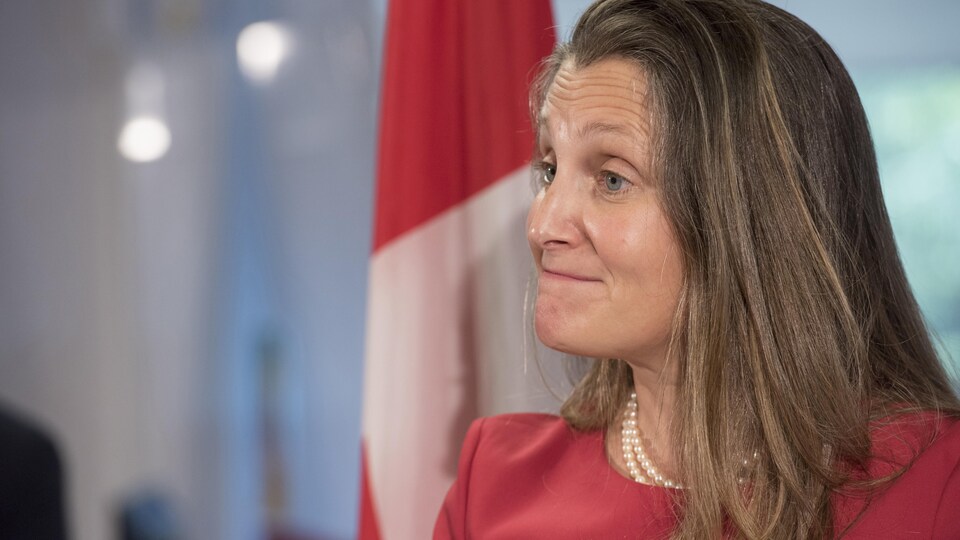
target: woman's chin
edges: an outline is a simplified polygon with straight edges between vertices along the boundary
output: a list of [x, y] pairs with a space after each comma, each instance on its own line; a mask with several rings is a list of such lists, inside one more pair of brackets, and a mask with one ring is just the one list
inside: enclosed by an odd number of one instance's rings
[[583, 339], [578, 339], [579, 333], [568, 325], [564, 324], [560, 321], [537, 317], [535, 320], [535, 329], [538, 339], [547, 347], [565, 354], [577, 356], [594, 357], [593, 351], [583, 343]]
[[544, 320], [546, 318], [540, 317], [535, 317], [535, 330], [538, 338], [545, 346], [558, 351], [570, 354], [576, 354], [569, 351], [569, 347], [567, 340], [563, 339], [565, 333], [562, 328], [558, 328], [559, 325], [554, 321]]

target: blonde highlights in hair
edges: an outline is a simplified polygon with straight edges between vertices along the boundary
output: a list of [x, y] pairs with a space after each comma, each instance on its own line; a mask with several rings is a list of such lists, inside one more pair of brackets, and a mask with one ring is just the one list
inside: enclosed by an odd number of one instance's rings
[[[857, 91], [835, 53], [816, 32], [790, 14], [757, 0], [600, 0], [583, 13], [570, 38], [548, 58], [532, 95], [533, 114], [537, 115], [556, 72], [565, 61], [579, 68], [612, 56], [634, 62], [646, 75], [654, 120], [655, 156], [662, 201], [684, 255], [684, 286], [671, 349], [679, 371], [679, 386], [673, 427], [680, 475], [687, 486], [675, 538], [699, 539], [731, 532], [741, 538], [830, 538], [844, 531], [834, 531], [830, 495], [854, 487], [847, 472], [865, 466], [871, 451], [869, 421], [893, 414], [926, 409], [957, 416], [960, 407], [936, 354], [902, 268], [881, 193], [873, 146]], [[594, 359], [560, 412], [574, 428], [585, 430], [612, 427], [633, 384], [630, 368], [618, 359]], [[742, 457], [756, 452], [756, 464], [744, 472]]]

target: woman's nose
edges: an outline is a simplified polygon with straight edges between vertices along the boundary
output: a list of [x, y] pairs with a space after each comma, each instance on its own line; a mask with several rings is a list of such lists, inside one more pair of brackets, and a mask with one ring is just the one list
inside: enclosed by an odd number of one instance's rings
[[531, 206], [527, 223], [528, 240], [531, 244], [544, 250], [576, 245], [582, 236], [580, 224], [582, 212], [582, 204], [576, 183], [570, 178], [562, 177], [558, 174], [550, 185], [546, 186], [538, 195]]

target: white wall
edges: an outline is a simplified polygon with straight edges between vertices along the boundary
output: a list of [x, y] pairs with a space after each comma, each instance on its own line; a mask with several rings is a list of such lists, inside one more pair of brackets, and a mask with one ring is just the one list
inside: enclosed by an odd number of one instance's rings
[[[118, 112], [113, 105], [121, 96], [105, 82], [119, 77], [119, 59], [84, 35], [83, 7], [80, 3], [54, 8], [31, 2], [7, 2], [0, 6], [0, 63], [4, 76], [0, 81], [0, 313], [0, 395], [36, 417], [58, 435], [70, 473], [71, 522], [82, 538], [105, 538], [106, 493], [119, 490], [134, 477], [134, 447], [139, 429], [132, 366], [123, 360], [132, 356], [136, 343], [125, 315], [127, 301], [125, 289], [115, 287], [129, 278], [124, 238], [118, 163], [111, 148]], [[94, 493], [100, 500], [83, 498]]]
[[218, 63], [201, 42], [152, 51], [153, 60], [168, 74], [167, 99], [177, 105], [166, 111], [175, 139], [169, 155], [157, 164], [137, 166], [122, 161], [114, 145], [125, 115], [124, 76], [134, 57], [117, 42], [92, 2], [6, 1], [0, 7], [0, 182], [0, 397], [41, 421], [58, 439], [66, 463], [70, 526], [76, 538], [93, 540], [112, 537], [116, 508], [123, 496], [148, 486], [171, 494], [193, 537], [215, 528], [216, 516], [205, 504], [218, 494], [212, 460], [215, 421], [210, 389], [216, 380], [208, 343], [217, 216], [218, 156]]

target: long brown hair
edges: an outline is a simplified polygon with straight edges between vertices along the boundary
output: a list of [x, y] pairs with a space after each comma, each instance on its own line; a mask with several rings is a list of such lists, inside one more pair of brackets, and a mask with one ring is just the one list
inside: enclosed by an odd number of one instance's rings
[[[875, 154], [861, 102], [848, 74], [828, 44], [806, 24], [778, 8], [756, 0], [600, 0], [583, 13], [570, 38], [547, 59], [531, 99], [535, 116], [562, 62], [579, 68], [612, 56], [635, 62], [646, 75], [653, 120], [661, 199], [684, 255], [685, 284], [674, 328], [674, 361], [678, 362], [679, 386], [673, 428], [680, 475], [687, 486], [675, 538], [714, 538], [724, 531], [746, 538], [822, 538], [835, 536], [829, 495], [850, 485], [849, 467], [863, 467], [870, 458], [870, 421], [921, 409], [956, 415], [960, 409], [904, 274], [881, 193]], [[612, 426], [632, 385], [631, 370], [620, 360], [596, 358], [560, 411], [570, 425], [582, 431]], [[757, 452], [754, 464], [745, 471], [742, 458]]]

